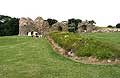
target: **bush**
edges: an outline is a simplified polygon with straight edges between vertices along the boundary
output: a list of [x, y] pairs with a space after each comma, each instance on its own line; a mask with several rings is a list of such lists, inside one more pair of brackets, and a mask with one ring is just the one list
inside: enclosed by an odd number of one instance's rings
[[119, 22], [116, 26], [116, 28], [120, 28], [120, 24]]
[[106, 26], [109, 28], [113, 28], [113, 26], [111, 25]]

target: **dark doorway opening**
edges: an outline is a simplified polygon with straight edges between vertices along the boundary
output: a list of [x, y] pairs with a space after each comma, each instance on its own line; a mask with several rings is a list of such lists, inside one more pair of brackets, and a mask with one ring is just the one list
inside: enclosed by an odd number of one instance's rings
[[87, 30], [87, 26], [86, 25], [82, 25], [82, 29], [85, 30]]
[[58, 31], [62, 31], [63, 30], [61, 26], [59, 26], [58, 29]]

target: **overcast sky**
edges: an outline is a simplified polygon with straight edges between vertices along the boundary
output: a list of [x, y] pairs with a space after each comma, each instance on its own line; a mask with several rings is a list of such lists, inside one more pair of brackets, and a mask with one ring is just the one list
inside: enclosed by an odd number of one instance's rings
[[70, 18], [78, 18], [83, 20], [87, 19], [88, 20], [92, 20], [92, 19], [96, 21], [97, 25], [102, 26], [106, 26], [110, 24], [111, 25], [115, 25], [120, 22], [120, 0], [1, 0], [0, 3], [0, 14], [4, 15], [8, 15], [14, 17], [29, 17], [33, 19], [34, 19], [38, 16], [42, 16], [45, 19], [50, 18], [54, 18], [60, 21], [62, 20], [65, 21]]

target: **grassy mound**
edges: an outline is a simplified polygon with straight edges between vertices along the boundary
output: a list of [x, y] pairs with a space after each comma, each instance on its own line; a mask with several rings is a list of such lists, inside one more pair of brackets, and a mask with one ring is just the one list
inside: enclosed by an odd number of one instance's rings
[[110, 43], [111, 42], [103, 41], [99, 40], [93, 37], [93, 38], [88, 36], [84, 36], [82, 33], [81, 35], [72, 33], [62, 32], [54, 32], [50, 34], [51, 36], [55, 41], [57, 43], [62, 47], [67, 50], [69, 49], [73, 49], [74, 53], [78, 56], [83, 56], [81, 57], [88, 56], [86, 57], [93, 56], [99, 59], [112, 59], [119, 58], [120, 56], [120, 50]]

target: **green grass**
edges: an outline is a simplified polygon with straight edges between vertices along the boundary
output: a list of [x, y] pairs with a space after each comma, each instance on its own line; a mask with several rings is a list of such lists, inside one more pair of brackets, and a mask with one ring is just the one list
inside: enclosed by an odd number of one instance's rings
[[120, 32], [113, 32], [115, 33], [110, 32], [108, 33], [99, 33], [85, 34], [81, 34], [87, 37], [94, 38], [98, 40], [109, 42], [111, 42], [112, 46], [113, 44], [114, 46], [119, 48], [120, 46]]
[[10, 37], [0, 37], [0, 78], [120, 78], [120, 66], [118, 65], [93, 65], [78, 63], [68, 59], [60, 55], [56, 52], [53, 51], [53, 50], [46, 39], [42, 38], [38, 39], [34, 39], [29, 37], [22, 37], [12, 36]]
[[54, 32], [50, 34], [51, 36], [55, 41], [57, 43], [62, 47], [67, 50], [68, 49], [73, 49], [74, 53], [78, 56], [83, 56], [81, 57], [88, 56], [86, 57], [93, 56], [99, 59], [111, 59], [113, 60], [117, 58], [119, 59], [120, 57], [120, 48], [119, 50], [120, 44], [119, 45], [120, 41], [120, 35], [119, 37], [120, 33], [100, 33], [84, 34], [78, 34], [63, 32]]

